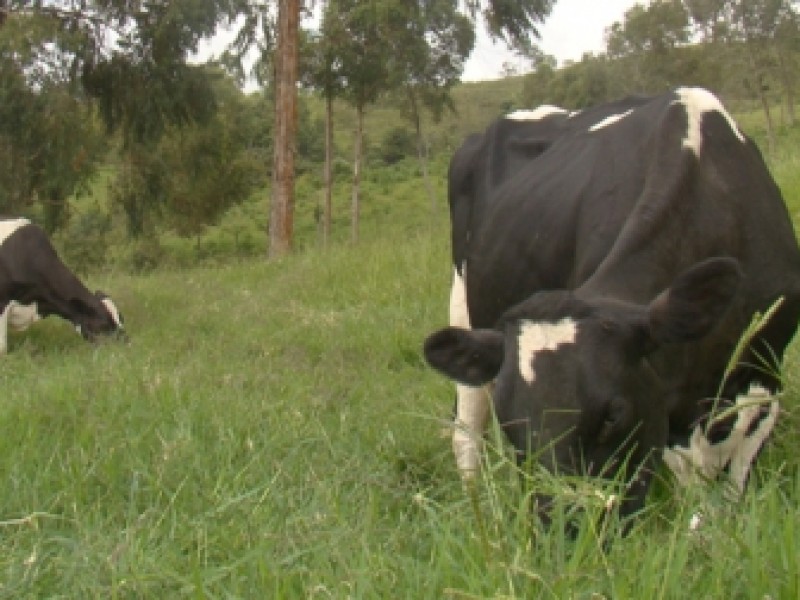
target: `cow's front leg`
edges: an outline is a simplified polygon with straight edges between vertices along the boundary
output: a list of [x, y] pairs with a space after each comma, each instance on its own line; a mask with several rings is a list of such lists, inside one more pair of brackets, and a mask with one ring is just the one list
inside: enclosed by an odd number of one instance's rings
[[474, 477], [480, 469], [480, 456], [482, 449], [482, 441], [489, 414], [489, 404], [490, 394], [487, 386], [475, 387], [457, 384], [457, 396], [456, 417], [452, 440], [453, 450], [458, 470], [463, 478], [468, 479]]
[[[482, 448], [482, 439], [488, 420], [490, 395], [488, 386], [473, 387], [462, 384], [456, 384], [457, 393], [454, 429], [452, 437], [452, 444], [457, 467], [463, 478], [467, 479], [473, 477], [480, 470], [480, 455]], [[449, 305], [449, 322], [451, 326], [469, 329], [471, 325], [467, 302], [466, 279], [466, 263], [462, 263], [461, 269], [454, 268]]]
[[7, 340], [8, 325], [12, 304], [10, 301], [3, 309], [0, 315], [0, 355], [6, 354], [8, 345]]

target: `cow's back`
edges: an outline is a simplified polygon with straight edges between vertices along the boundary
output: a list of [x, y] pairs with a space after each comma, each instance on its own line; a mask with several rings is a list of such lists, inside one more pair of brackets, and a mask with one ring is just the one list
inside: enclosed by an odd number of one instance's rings
[[[539, 290], [569, 289], [618, 276], [620, 289], [637, 301], [648, 301], [682, 269], [707, 256], [726, 255], [739, 259], [748, 275], [746, 292], [760, 311], [766, 298], [797, 294], [800, 255], [785, 205], [755, 145], [735, 131], [727, 119], [712, 112], [702, 116], [700, 153], [687, 145], [692, 114], [674, 93], [651, 99], [636, 97], [576, 114], [554, 113], [542, 120], [526, 123], [502, 119], [491, 125], [481, 137], [468, 139], [451, 164], [450, 190], [455, 266], [466, 265], [468, 306], [473, 326], [492, 326], [505, 310]], [[624, 275], [648, 271], [638, 284]]]

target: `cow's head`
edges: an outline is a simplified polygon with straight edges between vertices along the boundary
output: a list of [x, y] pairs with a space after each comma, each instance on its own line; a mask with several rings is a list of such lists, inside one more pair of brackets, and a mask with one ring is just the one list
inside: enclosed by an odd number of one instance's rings
[[101, 291], [96, 291], [92, 297], [92, 301], [88, 303], [77, 299], [72, 302], [75, 316], [73, 321], [78, 332], [88, 341], [94, 341], [97, 335], [103, 334], [107, 335], [112, 334], [119, 338], [127, 341], [127, 335], [124, 328], [124, 322], [120, 312], [110, 297]]
[[435, 368], [463, 385], [479, 386], [494, 381], [494, 401], [496, 416], [521, 458], [535, 456], [548, 470], [564, 473], [617, 476], [623, 463], [628, 471], [622, 473], [632, 484], [622, 512], [629, 512], [640, 507], [647, 490], [648, 469], [637, 469], [667, 443], [668, 419], [665, 393], [669, 384], [652, 366], [658, 352], [661, 360], [681, 344], [698, 340], [709, 334], [727, 310], [738, 289], [742, 277], [736, 260], [714, 257], [696, 265], [684, 273], [646, 306], [600, 297], [588, 297], [567, 291], [539, 292], [508, 311], [494, 330], [471, 330], [449, 327], [432, 334], [425, 342], [425, 358]]

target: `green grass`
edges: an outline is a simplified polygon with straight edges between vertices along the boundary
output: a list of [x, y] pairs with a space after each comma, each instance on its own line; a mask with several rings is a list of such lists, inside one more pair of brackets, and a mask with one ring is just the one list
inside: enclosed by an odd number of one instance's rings
[[[520, 480], [495, 431], [487, 455], [487, 475], [469, 492], [458, 481], [448, 443], [438, 435], [452, 405], [453, 387], [425, 366], [419, 349], [424, 335], [444, 323], [450, 273], [445, 205], [431, 219], [422, 184], [398, 173], [368, 180], [362, 243], [353, 247], [342, 232], [328, 251], [317, 249], [308, 205], [298, 206], [301, 241], [297, 254], [279, 261], [243, 260], [234, 263], [134, 276], [111, 272], [89, 278], [91, 286], [111, 291], [125, 315], [132, 342], [86, 345], [65, 323], [52, 318], [10, 338], [10, 353], [0, 360], [0, 598], [664, 598], [800, 598], [800, 462], [796, 441], [800, 429], [798, 347], [794, 343], [786, 359], [784, 414], [741, 503], [725, 502], [720, 489], [675, 490], [666, 475], [655, 483], [647, 509], [624, 540], [617, 539], [614, 521], [602, 521], [606, 490], [590, 482], [557, 480], [538, 472], [532, 481]], [[582, 511], [555, 513], [579, 525], [574, 540], [531, 521], [527, 498], [533, 488], [555, 491]], [[786, 134], [783, 154], [769, 159], [794, 215], [800, 206], [800, 190], [794, 178], [796, 131]], [[700, 530], [689, 531], [690, 517], [698, 511], [704, 516]]]
[[[614, 536], [597, 525], [603, 499], [589, 483], [579, 483], [567, 496], [586, 508], [576, 540], [530, 523], [524, 488], [500, 449], [489, 452], [487, 477], [471, 495], [464, 492], [453, 468], [448, 442], [437, 435], [451, 405], [452, 387], [425, 367], [418, 350], [424, 334], [444, 322], [448, 275], [446, 235], [425, 233], [333, 248], [325, 256], [313, 250], [284, 260], [92, 281], [115, 291], [131, 333], [131, 344], [86, 345], [62, 322], [51, 320], [11, 338], [11, 351], [0, 364], [4, 391], [0, 405], [0, 467], [5, 484], [0, 492], [0, 597], [133, 598], [169, 597], [218, 598], [496, 598], [574, 598], [799, 597], [797, 558], [800, 547], [800, 476], [795, 448], [797, 385], [790, 376], [786, 406], [790, 413], [759, 466], [758, 481], [739, 505], [720, 501], [719, 490], [675, 494], [667, 481], [656, 487], [649, 509], [627, 539], [604, 546]], [[694, 510], [703, 510], [707, 521], [698, 533], [686, 527]], [[566, 491], [564, 481], [536, 481]]]

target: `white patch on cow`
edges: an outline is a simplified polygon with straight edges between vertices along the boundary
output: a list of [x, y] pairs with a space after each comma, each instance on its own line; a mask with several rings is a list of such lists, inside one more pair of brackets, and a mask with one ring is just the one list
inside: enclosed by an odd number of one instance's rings
[[112, 318], [118, 329], [124, 329], [120, 313], [113, 301], [109, 297], [104, 297], [102, 302], [106, 309], [110, 314]]
[[556, 323], [541, 323], [526, 321], [522, 323], [518, 338], [518, 348], [519, 370], [522, 377], [528, 384], [532, 384], [535, 379], [535, 374], [533, 368], [533, 361], [538, 352], [555, 350], [561, 345], [574, 343], [577, 335], [577, 323], [571, 319], [566, 318]]
[[622, 113], [611, 115], [603, 119], [589, 128], [589, 131], [594, 132], [609, 126], [623, 119], [632, 113], [634, 109], [630, 109]]
[[[758, 385], [752, 385], [746, 394], [736, 397], [736, 422], [727, 438], [714, 444], [710, 443], [700, 425], [696, 426], [690, 438], [688, 447], [665, 448], [663, 454], [664, 461], [680, 483], [685, 486], [701, 481], [713, 480], [728, 466], [730, 479], [736, 495], [742, 492], [754, 458], [774, 427], [779, 409], [779, 403], [767, 390]], [[766, 405], [770, 406], [767, 415], [761, 415], [761, 409]], [[759, 418], [758, 425], [748, 434], [752, 426]]]
[[0, 220], [0, 245], [12, 234], [18, 229], [23, 226], [30, 224], [30, 220], [23, 218], [16, 218], [18, 219]]
[[710, 112], [716, 112], [720, 114], [727, 120], [732, 131], [742, 143], [746, 140], [733, 119], [723, 106], [717, 97], [705, 89], [684, 87], [676, 90], [679, 100], [675, 102], [682, 104], [687, 111], [688, 127], [686, 135], [683, 141], [683, 147], [691, 150], [699, 157], [702, 146], [702, 134], [701, 127], [704, 114]]
[[567, 114], [568, 111], [562, 108], [550, 105], [543, 105], [531, 110], [517, 110], [504, 116], [506, 119], [518, 121], [537, 121], [555, 114]]
[[737, 493], [741, 495], [754, 460], [760, 449], [774, 428], [780, 407], [779, 402], [770, 395], [769, 391], [759, 386], [753, 386], [750, 390], [744, 401], [755, 404], [749, 407], [754, 414], [747, 423], [746, 431], [752, 422], [758, 415], [758, 408], [768, 403], [769, 407], [768, 414], [761, 419], [754, 431], [744, 437], [731, 459], [729, 470], [729, 475]]
[[15, 301], [10, 301], [9, 306], [8, 323], [11, 328], [16, 331], [23, 331], [28, 328], [31, 324], [43, 318], [38, 312], [38, 308], [35, 302], [27, 305], [19, 303]]

